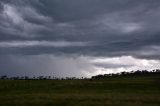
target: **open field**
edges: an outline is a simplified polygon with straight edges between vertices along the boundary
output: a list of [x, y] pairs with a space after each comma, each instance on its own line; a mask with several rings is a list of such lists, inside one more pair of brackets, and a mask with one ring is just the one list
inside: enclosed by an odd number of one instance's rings
[[150, 75], [148, 76], [139, 76], [121, 77], [109, 78], [98, 80], [0, 80], [0, 106], [160, 106], [160, 75]]

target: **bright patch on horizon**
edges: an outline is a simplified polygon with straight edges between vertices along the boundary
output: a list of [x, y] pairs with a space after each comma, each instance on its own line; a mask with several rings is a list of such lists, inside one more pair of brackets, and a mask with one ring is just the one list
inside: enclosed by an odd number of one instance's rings
[[94, 72], [88, 72], [84, 73], [88, 76], [91, 76], [99, 74], [117, 73], [120, 72], [125, 71], [127, 72], [139, 70], [146, 70], [159, 69], [160, 67], [160, 61], [158, 60], [154, 60], [138, 59], [131, 56], [123, 56], [121, 57], [102, 57], [104, 58], [100, 57], [101, 58], [95, 57], [94, 59], [90, 60], [89, 60], [92, 65], [93, 63], [95, 70]]

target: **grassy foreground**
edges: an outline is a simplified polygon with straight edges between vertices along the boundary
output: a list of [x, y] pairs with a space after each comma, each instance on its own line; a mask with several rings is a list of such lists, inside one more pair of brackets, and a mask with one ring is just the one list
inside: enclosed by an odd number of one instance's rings
[[0, 80], [0, 106], [160, 106], [160, 75], [153, 75], [155, 76], [149, 75], [151, 76], [137, 76], [123, 77], [109, 78], [98, 80]]

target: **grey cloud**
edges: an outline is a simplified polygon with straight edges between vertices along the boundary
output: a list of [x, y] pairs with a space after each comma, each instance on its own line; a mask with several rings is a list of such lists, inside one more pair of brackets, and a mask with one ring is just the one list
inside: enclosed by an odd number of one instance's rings
[[35, 20], [36, 19], [38, 21], [51, 23], [52, 20], [48, 17], [38, 13], [35, 9], [29, 6], [22, 6], [11, 4], [0, 3], [3, 5], [3, 9], [0, 16], [1, 20], [0, 22], [1, 24], [0, 28], [2, 33], [7, 33], [9, 35], [22, 36], [27, 37], [31, 37], [37, 35], [40, 30], [44, 30], [44, 31], [48, 30], [46, 25], [39, 24], [32, 22], [31, 22], [27, 20], [28, 16], [31, 20]]
[[89, 46], [89, 42], [75, 42], [61, 41], [46, 41], [42, 40], [44, 41], [16, 41], [4, 42], [0, 42], [0, 47], [6, 48], [10, 48], [12, 47], [17, 48], [21, 47], [19, 48], [28, 47], [67, 47], [82, 46]]
[[[0, 55], [13, 55], [17, 54], [26, 56], [27, 55], [34, 55], [53, 54], [57, 56], [65, 55], [67, 56], [71, 55], [82, 56], [80, 55], [100, 57], [131, 56], [138, 58], [145, 59], [155, 59], [159, 60], [160, 58], [159, 52], [160, 48], [160, 41], [159, 30], [160, 24], [159, 20], [160, 16], [159, 10], [160, 12], [160, 1], [156, 0], [89, 0], [26, 0], [0, 0]], [[55, 42], [61, 41], [65, 41], [61, 47], [56, 44], [50, 43], [54, 41]], [[117, 67], [111, 64], [110, 63], [107, 67]], [[10, 41], [18, 41], [19, 46], [15, 43]], [[86, 43], [87, 42], [91, 42], [90, 44]], [[5, 47], [7, 44], [9, 47]], [[43, 41], [48, 41], [47, 42], [41, 42]], [[25, 42], [30, 41], [32, 42]]]
[[3, 57], [1, 54], [0, 66], [2, 71], [0, 71], [0, 75], [17, 76], [46, 76], [65, 77], [80, 77], [85, 76], [83, 72], [84, 71], [94, 71], [91, 64], [89, 64], [85, 58], [81, 57], [76, 58], [72, 57], [60, 56], [62, 57], [51, 55], [32, 55], [28, 56], [16, 55], [6, 55], [8, 56], [3, 55]]
[[107, 63], [109, 64], [103, 63], [96, 63], [93, 65], [100, 67], [109, 69], [110, 68], [114, 69], [115, 68], [122, 68], [123, 67], [124, 68], [129, 67], [133, 66], [132, 65], [118, 64], [111, 64]]

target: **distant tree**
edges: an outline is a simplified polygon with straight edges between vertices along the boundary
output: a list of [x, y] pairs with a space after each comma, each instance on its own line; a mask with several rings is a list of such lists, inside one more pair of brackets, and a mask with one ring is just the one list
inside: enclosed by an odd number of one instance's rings
[[51, 76], [48, 76], [48, 79], [51, 79]]
[[160, 72], [160, 69], [156, 69], [156, 72]]
[[8, 79], [7, 75], [3, 75], [5, 76], [1, 76], [0, 79]]
[[25, 76], [24, 79], [27, 80], [30, 78], [27, 76]]

